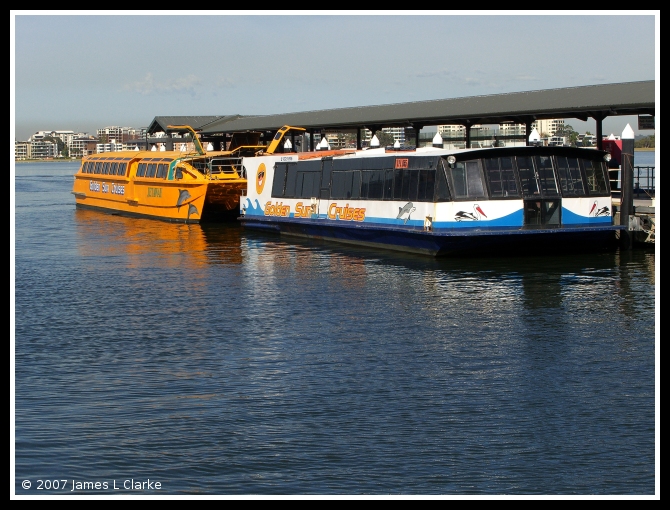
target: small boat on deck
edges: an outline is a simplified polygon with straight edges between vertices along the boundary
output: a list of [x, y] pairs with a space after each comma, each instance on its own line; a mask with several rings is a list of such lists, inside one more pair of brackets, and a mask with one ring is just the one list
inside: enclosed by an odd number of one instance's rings
[[174, 129], [191, 130], [195, 151], [190, 152], [170, 151], [130, 151], [95, 154], [84, 158], [80, 168], [74, 176], [73, 191], [77, 208], [91, 209], [113, 214], [162, 220], [172, 222], [194, 223], [232, 219], [238, 217], [240, 195], [246, 191], [247, 183], [246, 174], [242, 165], [242, 158], [266, 149], [260, 145], [231, 145], [231, 151], [205, 151], [194, 130], [188, 126], [168, 126]]
[[244, 227], [288, 235], [440, 256], [453, 255], [495, 255], [503, 253], [546, 254], [568, 251], [588, 251], [615, 248], [617, 232], [625, 227], [614, 224], [607, 164], [609, 153], [588, 148], [523, 146], [459, 149], [396, 147], [256, 155], [243, 158], [242, 164], [250, 175], [247, 190], [240, 200], [240, 220]]

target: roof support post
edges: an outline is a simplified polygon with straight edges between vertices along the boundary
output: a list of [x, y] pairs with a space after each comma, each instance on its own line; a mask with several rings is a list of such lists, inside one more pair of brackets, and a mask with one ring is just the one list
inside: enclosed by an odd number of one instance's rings
[[467, 120], [465, 124], [465, 132], [466, 130], [465, 137], [465, 145], [467, 149], [471, 148], [471, 138], [470, 140], [471, 132], [471, 121]]
[[425, 126], [422, 124], [414, 123], [410, 123], [410, 124], [413, 128], [415, 132], [415, 138], [414, 142], [415, 148], [419, 149], [420, 130]]
[[603, 139], [602, 124], [602, 120], [608, 116], [602, 113], [601, 113], [596, 113], [592, 116], [596, 122], [596, 134], [597, 150], [603, 150]]

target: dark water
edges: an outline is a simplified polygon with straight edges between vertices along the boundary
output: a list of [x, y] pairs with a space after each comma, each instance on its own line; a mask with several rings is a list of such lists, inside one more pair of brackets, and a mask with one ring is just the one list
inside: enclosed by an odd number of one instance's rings
[[283, 239], [244, 231], [236, 224], [209, 226], [168, 224], [76, 210], [71, 192], [73, 163], [17, 164], [15, 183], [15, 430], [15, 493], [19, 495], [92, 494], [275, 495], [525, 495], [659, 495], [656, 466], [656, 298], [654, 249], [546, 258], [436, 259]]

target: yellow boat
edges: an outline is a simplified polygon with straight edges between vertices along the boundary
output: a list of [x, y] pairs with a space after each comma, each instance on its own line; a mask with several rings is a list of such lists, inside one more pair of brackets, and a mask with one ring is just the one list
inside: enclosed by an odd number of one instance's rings
[[186, 129], [191, 132], [196, 151], [188, 153], [177, 151], [130, 151], [95, 154], [83, 159], [81, 167], [74, 176], [73, 192], [77, 208], [97, 210], [119, 215], [157, 219], [173, 222], [195, 223], [236, 218], [239, 214], [240, 195], [245, 194], [247, 187], [246, 174], [242, 165], [242, 157], [265, 152], [271, 148], [260, 145], [242, 145], [227, 151], [205, 151], [191, 126], [167, 126], [171, 129]]

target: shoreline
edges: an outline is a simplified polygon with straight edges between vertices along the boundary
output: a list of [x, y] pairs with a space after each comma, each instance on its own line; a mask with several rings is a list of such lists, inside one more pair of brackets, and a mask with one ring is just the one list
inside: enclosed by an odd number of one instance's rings
[[55, 163], [74, 162], [81, 161], [83, 158], [70, 159], [60, 158], [58, 159], [33, 159], [15, 160], [15, 163], [27, 163], [46, 162]]

